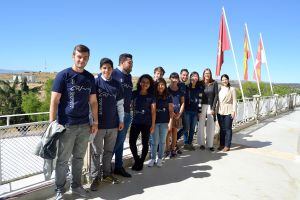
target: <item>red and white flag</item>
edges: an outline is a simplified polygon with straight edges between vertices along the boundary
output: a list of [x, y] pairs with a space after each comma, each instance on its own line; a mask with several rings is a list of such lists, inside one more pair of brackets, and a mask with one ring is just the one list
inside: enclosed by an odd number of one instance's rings
[[225, 23], [224, 14], [222, 13], [221, 19], [219, 32], [218, 47], [217, 61], [216, 70], [216, 76], [220, 76], [221, 67], [224, 61], [224, 52], [225, 50], [229, 50], [230, 48], [229, 40], [227, 34], [226, 24]]
[[[262, 63], [266, 63], [265, 52], [263, 48], [262, 42], [260, 38], [259, 42], [258, 49], [256, 57], [255, 64], [256, 73], [255, 75], [255, 70], [254, 73], [254, 79], [260, 81], [261, 81], [261, 65]], [[256, 74], [257, 74], [257, 78], [256, 78]]]
[[246, 80], [247, 82], [248, 78], [248, 59], [250, 58], [251, 54], [249, 49], [249, 45], [247, 35], [245, 31], [244, 44], [244, 55], [243, 59], [244, 73], [244, 80]]

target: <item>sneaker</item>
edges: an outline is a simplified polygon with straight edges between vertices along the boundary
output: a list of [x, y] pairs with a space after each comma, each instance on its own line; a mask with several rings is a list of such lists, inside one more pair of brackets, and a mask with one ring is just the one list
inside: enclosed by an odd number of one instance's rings
[[170, 155], [170, 151], [166, 151], [165, 153], [165, 157], [171, 156]]
[[120, 180], [115, 177], [111, 175], [106, 175], [108, 176], [103, 176], [103, 177], [102, 181], [108, 183], [115, 184], [119, 184], [120, 182]]
[[190, 145], [190, 149], [191, 151], [195, 151], [195, 147], [191, 144]]
[[96, 191], [99, 189], [97, 189], [99, 185], [99, 181], [96, 177], [96, 180], [95, 178], [90, 186], [90, 190], [92, 191]]
[[179, 148], [177, 151], [177, 154], [182, 154], [182, 152]]
[[205, 150], [205, 146], [203, 145], [201, 145], [200, 148], [200, 150]]
[[82, 187], [73, 188], [69, 189], [71, 190], [71, 194], [74, 194], [84, 198], [88, 198], [89, 196], [88, 195], [88, 191], [86, 190], [81, 186]]
[[177, 154], [175, 150], [172, 150], [170, 156], [170, 158], [173, 158], [177, 156]]
[[155, 160], [153, 159], [151, 159], [148, 164], [148, 167], [153, 167], [155, 163]]
[[225, 146], [223, 150], [223, 152], [231, 151], [230, 150], [230, 148]]
[[162, 167], [163, 163], [162, 165], [162, 159], [158, 159], [156, 164], [158, 168], [159, 167]]
[[55, 200], [63, 200], [63, 197], [64, 193], [62, 192], [58, 192], [57, 191]]
[[214, 147], [210, 147], [209, 150], [212, 152], [215, 150]]
[[186, 150], [189, 150], [189, 146], [191, 145], [187, 144], [184, 144], [184, 147], [182, 147]]
[[114, 170], [114, 174], [129, 178], [132, 177], [130, 173], [129, 175], [128, 171], [127, 173], [123, 167], [119, 168]]

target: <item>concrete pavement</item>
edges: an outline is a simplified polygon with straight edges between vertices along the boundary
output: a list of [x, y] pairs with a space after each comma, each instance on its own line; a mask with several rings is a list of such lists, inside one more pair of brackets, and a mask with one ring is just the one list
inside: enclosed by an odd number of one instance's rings
[[[225, 153], [216, 151], [212, 153], [206, 150], [186, 151], [175, 159], [167, 159], [162, 168], [153, 167], [149, 168], [145, 165], [144, 170], [139, 173], [129, 170], [133, 177], [126, 179], [121, 177], [122, 183], [116, 185], [102, 184], [97, 192], [90, 192], [91, 199], [141, 199], [145, 200], [149, 199], [212, 199], [233, 200], [237, 199], [250, 200], [258, 199], [287, 200], [300, 199], [300, 163], [298, 160], [297, 148], [298, 138], [300, 134], [300, 108], [295, 111], [285, 114], [275, 118], [271, 118], [241, 131], [233, 136], [233, 142], [234, 144], [230, 152]], [[69, 194], [65, 194], [65, 199], [76, 199], [76, 197]]]

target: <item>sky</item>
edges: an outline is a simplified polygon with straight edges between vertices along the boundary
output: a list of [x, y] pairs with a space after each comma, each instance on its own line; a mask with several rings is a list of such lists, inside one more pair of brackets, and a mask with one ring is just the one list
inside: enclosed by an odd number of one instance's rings
[[[299, 63], [300, 31], [300, 13], [300, 1], [294, 0], [281, 1], [277, 0], [244, 0], [236, 1], [232, 0], [222, 1], [213, 0], [209, 1], [191, 0], [153, 0], [149, 1], [137, 0], [86, 1], [70, 0], [35, 1], [31, 0], [23, 1], [11, 0], [1, 2], [0, 23], [1, 27], [0, 32], [0, 69], [6, 69], [42, 71], [59, 71], [72, 65], [72, 52], [75, 45], [84, 44], [90, 48], [91, 52], [90, 59], [86, 69], [93, 73], [99, 72], [99, 62], [102, 57], [111, 58], [117, 67], [119, 54], [127, 52], [132, 54], [134, 63], [132, 74], [136, 77], [146, 73], [152, 74], [155, 66], [164, 66], [167, 76], [172, 72], [179, 72], [181, 68], [186, 68], [190, 71], [198, 71], [201, 75], [205, 67], [210, 67], [215, 74], [218, 36], [222, 5], [225, 9], [233, 47], [237, 60], [239, 75], [243, 79], [243, 57], [244, 23], [247, 22], [254, 59], [256, 55], [260, 33], [262, 33], [266, 54], [272, 82], [279, 83], [300, 83], [299, 79], [300, 69]], [[232, 51], [226, 51], [222, 68], [221, 74], [226, 73], [234, 80], [238, 79], [233, 59]], [[265, 65], [262, 65], [262, 81], [269, 81]], [[253, 80], [253, 64], [251, 58], [248, 63], [250, 80]]]

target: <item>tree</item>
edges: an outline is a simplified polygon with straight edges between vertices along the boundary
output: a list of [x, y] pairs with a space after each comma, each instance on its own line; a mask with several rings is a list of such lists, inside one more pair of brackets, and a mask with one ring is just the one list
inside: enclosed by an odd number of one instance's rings
[[[22, 103], [22, 110], [26, 113], [34, 113], [39, 112], [39, 110], [42, 104], [39, 100], [36, 93], [30, 92], [27, 94], [23, 94]], [[30, 119], [34, 121], [36, 121], [38, 120], [38, 116], [30, 116]]]
[[28, 93], [29, 91], [29, 87], [27, 83], [27, 77], [25, 76], [22, 78], [21, 87], [22, 92]]

